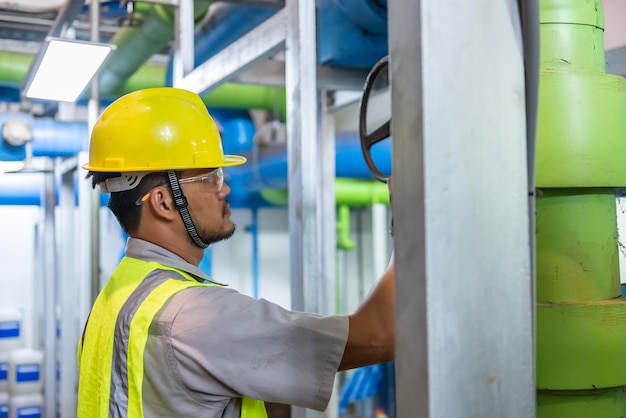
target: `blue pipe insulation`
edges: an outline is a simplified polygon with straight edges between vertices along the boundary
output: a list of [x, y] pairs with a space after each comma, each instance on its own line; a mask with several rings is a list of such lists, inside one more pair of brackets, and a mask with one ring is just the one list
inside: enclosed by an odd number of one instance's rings
[[[224, 4], [219, 12], [214, 19], [200, 25], [195, 29], [194, 36], [194, 67], [198, 66], [216, 54], [273, 15], [280, 9], [272, 7], [249, 6], [242, 4]], [[171, 54], [166, 73], [165, 85], [170, 86], [173, 84], [173, 54]]]
[[[60, 122], [50, 118], [35, 118], [29, 115], [16, 113], [17, 114], [6, 114], [0, 114], [0, 127], [10, 120], [20, 120], [26, 122], [32, 128], [32, 150], [33, 156], [68, 157], [76, 155], [80, 151], [88, 149], [88, 135], [86, 122]], [[0, 161], [21, 161], [26, 157], [25, 146], [12, 146], [0, 138]]]
[[[339, 11], [345, 18], [364, 31], [375, 34], [383, 35], [387, 36], [388, 32], [387, 17], [387, 0], [330, 0], [330, 8]], [[320, 1], [320, 10], [325, 10], [325, 0]]]
[[[10, 120], [21, 120], [26, 122], [31, 126], [33, 135], [32, 146], [33, 156], [64, 157], [70, 157], [88, 149], [89, 135], [86, 122], [63, 122], [48, 118], [36, 118], [25, 114], [15, 113], [13, 114], [0, 114], [0, 127]], [[221, 128], [224, 143], [233, 149], [225, 152], [239, 152], [246, 147], [250, 148], [252, 144], [252, 138], [255, 132], [255, 127], [246, 110], [212, 109], [211, 114]], [[12, 146], [0, 138], [0, 161], [20, 161], [25, 159], [25, 146]]]
[[[233, 178], [246, 190], [261, 191], [268, 188], [285, 189], [288, 185], [288, 179], [287, 154], [285, 146], [274, 146], [260, 149], [258, 153], [258, 160], [253, 157], [251, 150], [241, 153], [248, 158], [248, 163], [241, 166], [232, 167], [230, 171]], [[341, 133], [336, 136], [336, 178], [344, 178], [373, 179], [362, 155], [358, 134]], [[391, 154], [393, 141], [389, 140], [378, 143], [372, 149], [372, 158], [381, 171], [386, 174], [390, 174], [392, 159]]]
[[[2, 114], [0, 118], [0, 127], [9, 120], [16, 119], [28, 122], [33, 130], [32, 150], [34, 156], [63, 157], [70, 157], [88, 149], [88, 135], [86, 122], [62, 122], [47, 118], [34, 118], [28, 115], [18, 114]], [[212, 109], [211, 112], [222, 133], [225, 152], [238, 154], [251, 147], [255, 129], [247, 110], [219, 109]], [[0, 205], [37, 205], [41, 203], [40, 196], [43, 179], [41, 175], [16, 174], [0, 176]], [[232, 208], [268, 207], [272, 206], [263, 199], [259, 193], [238, 187], [236, 179], [231, 182], [232, 189], [228, 199]], [[22, 161], [25, 157], [25, 146], [13, 146], [0, 139], [0, 161]], [[105, 206], [108, 202], [108, 195], [102, 195], [101, 203]]]
[[[45, 187], [45, 179], [43, 173], [31, 172], [26, 173], [13, 173], [0, 175], [0, 205], [23, 206], [39, 206], [43, 204], [42, 194]], [[106, 206], [108, 202], [108, 194], [102, 194], [100, 200], [101, 206]], [[85, 176], [79, 174], [79, 181], [86, 181]], [[79, 195], [75, 194], [75, 202], [77, 205]], [[57, 184], [57, 191], [61, 186]], [[58, 193], [55, 199], [59, 200]], [[74, 188], [78, 190], [77, 183]]]
[[[216, 109], [211, 111], [222, 131], [225, 153], [248, 155], [249, 162], [241, 166], [230, 168], [227, 173], [231, 193], [228, 198], [232, 208], [272, 207], [259, 195], [262, 190], [269, 187], [280, 188], [287, 188], [287, 154], [285, 146], [268, 148], [260, 151], [258, 160], [252, 159], [251, 149], [255, 128], [246, 110], [226, 110]], [[60, 122], [52, 119], [36, 118], [20, 114], [15, 115], [5, 114], [0, 116], [0, 125], [11, 119], [21, 119], [30, 123], [33, 130], [32, 150], [34, 156], [69, 157], [88, 149], [88, 136], [86, 124], [82, 122]], [[0, 175], [0, 205], [27, 205], [40, 204], [41, 176], [20, 175]], [[339, 134], [336, 141], [336, 177], [357, 178], [372, 178], [362, 156], [358, 135]], [[385, 141], [373, 147], [373, 158], [383, 172], [391, 172], [391, 141]], [[0, 160], [11, 161], [22, 161], [25, 156], [24, 146], [12, 146], [4, 141], [0, 141]], [[108, 203], [107, 195], [103, 195], [102, 204]]]
[[320, 63], [336, 67], [346, 67], [370, 69], [379, 59], [388, 54], [387, 0], [318, 0], [318, 54]]
[[21, 205], [28, 206], [35, 205], [39, 206], [42, 202], [42, 195], [44, 191], [44, 176], [40, 173], [18, 173], [14, 174], [6, 174], [0, 175], [0, 205]]
[[[260, 192], [268, 187], [275, 188], [287, 188], [287, 156], [285, 147], [275, 147], [267, 151], [261, 152], [259, 162], [249, 160], [246, 164], [236, 167], [231, 167], [227, 173], [227, 183], [231, 189], [228, 200], [232, 208], [261, 208], [274, 206], [261, 197]], [[40, 196], [43, 185], [43, 178], [41, 174], [25, 173], [0, 175], [0, 205], [38, 205], [42, 203]], [[337, 177], [348, 178], [372, 178], [362, 156], [357, 135], [342, 135], [337, 139], [336, 164]], [[391, 141], [384, 141], [374, 148], [372, 155], [378, 166], [385, 173], [391, 172]], [[101, 203], [104, 207], [108, 202], [108, 195], [102, 194]]]
[[[4, 174], [0, 175], [0, 205], [23, 206], [39, 205], [43, 204], [42, 195], [44, 184], [44, 176], [40, 173], [16, 173], [14, 174]], [[235, 209], [254, 208], [268, 208], [276, 206], [269, 203], [261, 197], [260, 193], [252, 191], [248, 191], [229, 182], [232, 191], [227, 198], [231, 208]], [[100, 205], [105, 206], [108, 204], [109, 194], [101, 194]], [[77, 181], [88, 181], [80, 174]], [[78, 195], [76, 192], [75, 199], [76, 205], [78, 201]], [[75, 190], [78, 190], [78, 184], [75, 184]]]
[[[120, 1], [101, 1], [100, 6], [99, 17], [102, 19], [123, 19], [128, 15], [128, 11], [126, 7], [122, 5]], [[88, 15], [90, 12], [90, 5], [86, 5], [81, 9], [80, 14], [84, 15]]]
[[0, 81], [0, 100], [3, 101], [13, 103], [19, 103], [21, 99], [20, 94], [20, 87]]
[[[339, 67], [352, 67], [369, 69], [382, 57], [388, 54], [387, 35], [387, 0], [320, 0], [318, 4], [318, 51], [320, 63], [325, 63]], [[200, 65], [276, 13], [278, 9], [267, 7], [259, 7], [236, 4], [225, 4], [223, 10], [214, 20], [200, 26], [195, 30], [194, 59], [194, 67]], [[171, 55], [166, 74], [166, 85], [172, 85], [173, 57]]]

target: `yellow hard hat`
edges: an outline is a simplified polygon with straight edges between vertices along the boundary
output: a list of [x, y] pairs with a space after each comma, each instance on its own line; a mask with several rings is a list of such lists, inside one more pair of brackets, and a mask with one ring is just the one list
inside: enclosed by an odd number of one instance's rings
[[245, 163], [246, 157], [224, 154], [218, 129], [200, 97], [195, 93], [177, 88], [163, 87], [140, 90], [124, 95], [107, 107], [97, 120], [92, 131], [89, 152], [89, 162], [83, 166], [84, 169], [99, 172], [120, 172], [177, 170], [201, 168], [213, 168], [239, 165]]

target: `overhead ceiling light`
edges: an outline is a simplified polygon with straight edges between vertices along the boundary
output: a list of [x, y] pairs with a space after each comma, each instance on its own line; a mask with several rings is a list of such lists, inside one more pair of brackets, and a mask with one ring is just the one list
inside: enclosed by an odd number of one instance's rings
[[45, 53], [38, 55], [42, 58], [39, 63], [35, 63], [31, 66], [32, 72], [27, 79], [24, 89], [26, 97], [37, 99], [52, 100], [66, 102], [75, 102], [85, 90], [113, 49], [113, 45], [48, 37], [45, 41]]

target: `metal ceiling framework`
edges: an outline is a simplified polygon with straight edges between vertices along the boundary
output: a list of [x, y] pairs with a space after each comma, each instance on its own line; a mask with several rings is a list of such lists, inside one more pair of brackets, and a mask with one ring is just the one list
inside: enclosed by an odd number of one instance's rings
[[[63, 9], [51, 9], [39, 11], [22, 10], [17, 7], [8, 8], [0, 6], [0, 40], [20, 42], [42, 42], [55, 26], [59, 27], [69, 23], [75, 32], [77, 39], [88, 40], [90, 36], [89, 13], [80, 13], [80, 9], [85, 5], [81, 1], [79, 9], [70, 11], [66, 5]], [[99, 27], [102, 39], [108, 39], [114, 35], [121, 25], [125, 24], [121, 18], [105, 18]], [[69, 14], [74, 14], [73, 19]]]

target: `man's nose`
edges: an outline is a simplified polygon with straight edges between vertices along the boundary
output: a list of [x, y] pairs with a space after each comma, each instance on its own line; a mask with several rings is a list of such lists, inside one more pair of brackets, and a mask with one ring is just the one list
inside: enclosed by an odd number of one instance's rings
[[220, 196], [221, 194], [224, 198], [225, 197], [230, 193], [231, 189], [225, 181], [220, 191]]

